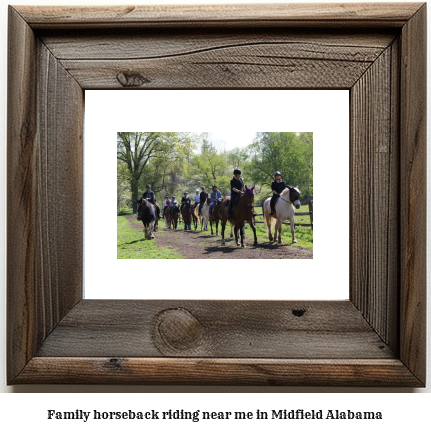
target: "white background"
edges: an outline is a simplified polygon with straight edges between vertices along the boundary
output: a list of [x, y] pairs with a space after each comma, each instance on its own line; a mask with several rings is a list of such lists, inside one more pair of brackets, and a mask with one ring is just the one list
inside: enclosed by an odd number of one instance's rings
[[[86, 91], [85, 113], [85, 294], [85, 298], [126, 299], [134, 298], [155, 299], [236, 299], [311, 300], [348, 299], [349, 291], [349, 94], [348, 90], [330, 91], [245, 90], [231, 91], [198, 90], [182, 91]], [[248, 130], [262, 131], [298, 131], [314, 133], [314, 247], [312, 260], [204, 260], [117, 260], [116, 255], [116, 131], [188, 131], [205, 130], [210, 132]], [[144, 269], [158, 278], [157, 289], [146, 289], [154, 284], [135, 277]], [[175, 284], [162, 284], [166, 277], [175, 280]], [[190, 283], [191, 278], [202, 283]], [[241, 284], [232, 282], [241, 278]], [[103, 197], [103, 202], [95, 197]], [[284, 230], [290, 233], [285, 225]]]
[[[319, 409], [327, 407], [363, 410], [373, 409], [385, 412], [385, 420], [381, 422], [350, 422], [308, 423], [250, 424], [253, 429], [286, 430], [293, 427], [306, 431], [319, 429], [335, 431], [348, 429], [354, 431], [408, 430], [412, 428], [426, 429], [430, 425], [429, 409], [431, 402], [431, 374], [428, 367], [428, 388], [422, 389], [324, 388], [218, 387], [109, 386], [47, 385], [19, 386], [7, 387], [5, 383], [5, 251], [3, 247], [0, 270], [1, 286], [0, 307], [2, 311], [0, 354], [1, 373], [0, 378], [0, 413], [0, 427], [5, 430], [25, 428], [33, 430], [49, 430], [58, 431], [61, 427], [63, 431], [95, 430], [95, 424], [83, 424], [79, 422], [47, 423], [46, 409], [74, 410], [79, 409], [91, 410], [96, 409], [114, 410], [133, 409], [170, 409], [243, 410], [263, 407], [260, 409], [293, 408]], [[0, 126], [2, 133], [1, 146], [5, 144], [5, 104], [6, 74], [5, 69], [6, 57], [7, 11], [6, 2], [1, 3], [1, 67], [0, 72], [3, 85], [0, 87], [1, 99], [4, 103], [0, 105]], [[118, 1], [103, 0], [99, 1], [91, 0], [84, 1], [62, 0], [49, 1], [15, 0], [13, 4], [96, 4], [100, 5], [121, 3]], [[102, 424], [104, 430], [118, 430], [118, 426], [126, 426], [128, 430], [145, 430], [155, 424], [146, 425], [111, 422]], [[215, 421], [206, 425], [206, 430], [238, 430], [238, 423], [219, 423]], [[5, 245], [4, 219], [6, 214], [3, 188], [0, 192], [1, 221], [0, 238]], [[189, 422], [181, 423], [177, 422], [168, 426], [171, 430], [173, 425], [177, 430], [195, 429], [203, 425]], [[430, 342], [431, 327], [428, 323], [428, 365], [431, 357]], [[5, 163], [4, 152], [0, 152], [0, 165], [4, 173]], [[118, 395], [110, 394], [92, 395], [92, 392], [129, 393]], [[167, 430], [167, 426], [156, 426], [158, 430]], [[181, 394], [163, 394], [166, 392], [181, 392]], [[204, 0], [200, 1], [191, 3], [208, 3]], [[427, 311], [431, 310], [429, 298]], [[161, 0], [148, 3], [164, 3]], [[45, 394], [24, 394], [33, 392]], [[134, 0], [136, 4], [145, 2]], [[235, 394], [242, 391], [248, 394]], [[221, 3], [216, 0], [209, 3]], [[222, 392], [226, 394], [218, 394], [213, 392]]]

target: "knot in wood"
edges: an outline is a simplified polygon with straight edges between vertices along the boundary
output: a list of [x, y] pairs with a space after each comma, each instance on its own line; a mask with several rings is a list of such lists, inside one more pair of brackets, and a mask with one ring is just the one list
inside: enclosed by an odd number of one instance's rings
[[181, 308], [175, 309], [168, 309], [161, 312], [156, 318], [156, 331], [165, 345], [170, 348], [176, 350], [184, 350], [192, 348], [199, 344], [203, 331], [201, 323], [188, 310]]
[[142, 85], [150, 82], [150, 80], [139, 73], [138, 72], [128, 71], [124, 71], [126, 72], [122, 72], [118, 73], [116, 77], [118, 82], [124, 87], [138, 87], [142, 86]]

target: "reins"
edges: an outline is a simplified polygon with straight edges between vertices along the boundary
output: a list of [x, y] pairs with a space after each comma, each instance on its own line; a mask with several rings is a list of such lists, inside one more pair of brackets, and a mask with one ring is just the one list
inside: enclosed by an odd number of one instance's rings
[[279, 197], [279, 198], [288, 203], [294, 204], [291, 202], [286, 200], [280, 196]]

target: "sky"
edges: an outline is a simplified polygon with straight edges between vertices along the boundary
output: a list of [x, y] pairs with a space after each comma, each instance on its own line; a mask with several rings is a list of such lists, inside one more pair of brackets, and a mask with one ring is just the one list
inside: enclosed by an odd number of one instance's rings
[[[208, 131], [211, 141], [216, 144], [220, 144], [225, 150], [229, 151], [237, 147], [245, 147], [251, 144], [257, 132], [250, 132], [242, 130], [234, 131], [222, 132], [218, 131], [216, 132], [212, 132]], [[199, 134], [203, 132], [196, 132]]]

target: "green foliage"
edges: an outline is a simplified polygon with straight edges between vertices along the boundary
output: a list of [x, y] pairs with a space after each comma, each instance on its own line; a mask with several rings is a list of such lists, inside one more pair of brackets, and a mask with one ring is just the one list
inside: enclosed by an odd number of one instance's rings
[[[149, 183], [149, 180], [159, 180], [162, 184], [157, 187], [162, 191], [166, 172], [172, 164], [190, 157], [194, 148], [196, 137], [192, 134], [188, 132], [117, 132], [117, 159], [125, 164], [129, 172], [130, 192], [134, 210], [136, 212], [136, 205], [135, 198], [142, 194], [143, 190], [140, 180], [143, 175], [146, 168], [152, 162], [153, 174], [152, 179], [144, 177], [144, 181]], [[147, 171], [150, 177], [151, 169]]]
[[255, 201], [259, 202], [272, 195], [270, 185], [274, 178], [274, 173], [277, 169], [282, 172], [284, 181], [289, 185], [299, 186], [302, 200], [313, 193], [313, 132], [258, 132], [254, 141], [247, 147], [226, 151], [218, 144], [211, 141], [211, 136], [207, 133], [203, 133], [199, 137], [192, 133], [184, 132], [121, 132], [117, 134], [117, 209], [134, 206], [136, 212], [135, 198], [145, 192], [145, 185], [149, 183], [156, 195], [159, 205], [162, 206], [166, 195], [170, 197], [174, 195], [180, 200], [186, 190], [193, 197], [196, 189], [205, 186], [209, 194], [216, 183], [224, 197], [230, 193], [230, 183], [235, 167], [243, 171], [243, 180], [247, 186], [257, 185]]
[[157, 247], [154, 241], [145, 239], [145, 234], [143, 231], [130, 228], [129, 222], [123, 216], [117, 216], [117, 259], [180, 259], [183, 257], [175, 251], [167, 247]]
[[123, 215], [129, 215], [133, 214], [133, 209], [130, 207], [121, 207], [117, 209], [117, 214], [118, 216]]
[[269, 186], [274, 179], [274, 171], [281, 171], [283, 180], [287, 183], [294, 186], [298, 185], [302, 193], [302, 198], [312, 194], [312, 164], [313, 160], [312, 137], [312, 133], [276, 132], [259, 132], [253, 144], [247, 148], [251, 154], [250, 161], [247, 168], [253, 182], [260, 185], [265, 185]]

